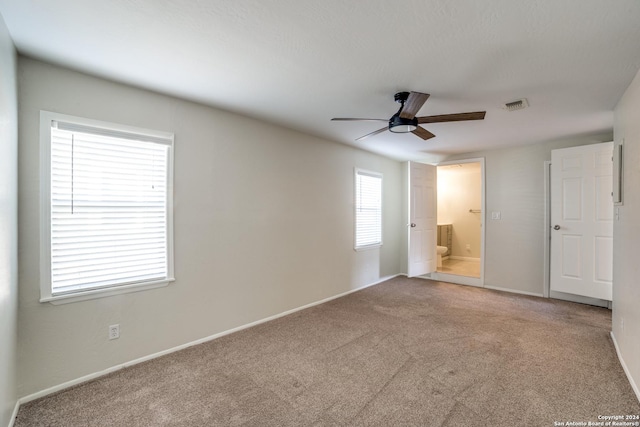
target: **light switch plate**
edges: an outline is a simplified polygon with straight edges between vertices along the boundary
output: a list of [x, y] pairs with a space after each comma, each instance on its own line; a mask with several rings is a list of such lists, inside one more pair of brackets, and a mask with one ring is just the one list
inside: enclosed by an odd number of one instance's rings
[[499, 211], [492, 211], [491, 214], [491, 219], [494, 220], [500, 220], [501, 218], [501, 212]]

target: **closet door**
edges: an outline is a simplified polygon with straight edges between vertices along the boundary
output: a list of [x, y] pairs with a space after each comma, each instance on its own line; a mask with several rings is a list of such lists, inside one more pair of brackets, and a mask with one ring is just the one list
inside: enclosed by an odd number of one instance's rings
[[613, 229], [612, 170], [612, 159], [613, 147], [612, 143], [603, 143], [557, 150], [552, 150], [551, 179], [551, 234], [550, 289], [554, 291], [612, 301]]

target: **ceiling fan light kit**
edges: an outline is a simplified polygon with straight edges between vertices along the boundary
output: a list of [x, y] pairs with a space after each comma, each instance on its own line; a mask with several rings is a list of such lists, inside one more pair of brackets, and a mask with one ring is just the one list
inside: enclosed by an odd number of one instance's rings
[[[418, 124], [458, 121], [477, 120], [483, 120], [486, 113], [485, 111], [465, 113], [450, 114], [431, 116], [416, 117], [417, 113], [431, 95], [418, 92], [399, 92], [394, 95], [394, 100], [401, 104], [400, 108], [388, 121], [388, 126], [375, 131], [356, 139], [358, 141], [378, 134], [388, 130], [393, 133], [411, 133], [425, 140], [435, 137], [436, 136]], [[349, 118], [332, 118], [331, 121], [387, 121], [384, 119]]]

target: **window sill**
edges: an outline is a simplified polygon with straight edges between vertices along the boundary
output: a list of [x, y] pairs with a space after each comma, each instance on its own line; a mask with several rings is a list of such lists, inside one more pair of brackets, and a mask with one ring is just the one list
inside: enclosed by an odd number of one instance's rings
[[382, 243], [378, 243], [380, 244], [375, 244], [357, 247], [354, 248], [354, 250], [358, 252], [360, 251], [364, 251], [378, 248], [382, 247]]
[[41, 303], [50, 303], [54, 305], [64, 304], [100, 298], [129, 293], [136, 292], [164, 287], [176, 280], [173, 278], [158, 281], [133, 284], [107, 288], [82, 291], [67, 294], [46, 296], [39, 299]]

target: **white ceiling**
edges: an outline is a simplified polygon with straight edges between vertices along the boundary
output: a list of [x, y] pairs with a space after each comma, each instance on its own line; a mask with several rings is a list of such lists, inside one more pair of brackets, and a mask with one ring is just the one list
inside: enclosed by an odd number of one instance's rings
[[[426, 160], [445, 154], [509, 146], [612, 131], [614, 106], [640, 67], [640, 0], [629, 0], [235, 0], [0, 0], [0, 10], [18, 50], [22, 54], [112, 79], [215, 106], [344, 143], [352, 144], [398, 159]], [[354, 144], [356, 138], [383, 126], [375, 122], [330, 122], [331, 117], [389, 118], [398, 109], [392, 94], [402, 90], [426, 92], [432, 95], [417, 115], [441, 114], [487, 110], [485, 121], [424, 125], [438, 136], [426, 142], [411, 134], [398, 135], [386, 132]], [[510, 113], [501, 109], [503, 103], [527, 97], [530, 108]]]

